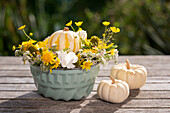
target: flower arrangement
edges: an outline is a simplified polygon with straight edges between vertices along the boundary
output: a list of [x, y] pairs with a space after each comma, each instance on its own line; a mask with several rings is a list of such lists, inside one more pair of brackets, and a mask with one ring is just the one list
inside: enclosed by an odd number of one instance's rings
[[[29, 61], [30, 64], [34, 66], [40, 66], [42, 71], [49, 71], [50, 69], [50, 73], [52, 73], [52, 69], [62, 68], [66, 69], [81, 68], [86, 70], [86, 71], [91, 69], [91, 66], [95, 65], [99, 63], [106, 65], [109, 60], [114, 60], [116, 63], [118, 55], [117, 47], [118, 46], [113, 43], [114, 41], [113, 35], [116, 33], [120, 32], [120, 29], [115, 27], [108, 27], [111, 23], [106, 21], [101, 23], [106, 27], [101, 39], [97, 36], [93, 36], [92, 35], [90, 39], [87, 38], [87, 32], [81, 28], [83, 21], [75, 22], [75, 24], [78, 28], [77, 32], [73, 27], [72, 24], [73, 22], [71, 21], [66, 24], [67, 27], [64, 28], [64, 30], [57, 31], [57, 32], [48, 37], [43, 41], [39, 41], [33, 40], [33, 33], [29, 33], [29, 35], [25, 32], [24, 27], [25, 29], [26, 25], [21, 26], [18, 30], [22, 30], [25, 35], [28, 39], [28, 41], [23, 41], [18, 47], [14, 46], [13, 45], [13, 49], [15, 52], [15, 56], [23, 56], [22, 59], [25, 65], [25, 61]], [[63, 31], [66, 34], [61, 38], [60, 38]], [[70, 41], [68, 37], [75, 37]], [[71, 41], [74, 41], [73, 46], [71, 46]], [[70, 31], [68, 27], [71, 27], [73, 31]], [[56, 41], [53, 41], [53, 40], [56, 34]], [[72, 33], [71, 36], [68, 32]]]

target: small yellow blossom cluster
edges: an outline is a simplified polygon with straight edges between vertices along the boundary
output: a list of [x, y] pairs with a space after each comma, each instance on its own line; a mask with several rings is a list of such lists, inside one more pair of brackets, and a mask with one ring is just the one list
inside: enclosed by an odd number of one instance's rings
[[120, 32], [120, 29], [115, 27], [111, 27], [109, 28], [113, 31], [112, 32], [116, 33]]
[[[60, 64], [60, 60], [53, 52], [49, 50], [47, 46], [48, 42], [48, 39], [45, 39], [47, 40], [37, 42], [36, 40], [31, 39], [30, 35], [31, 36], [33, 36], [33, 33], [29, 33], [29, 37], [26, 33], [24, 29], [27, 26], [25, 25], [22, 26], [17, 29], [19, 30], [23, 30], [24, 34], [28, 37], [28, 41], [24, 41], [17, 47], [13, 45], [12, 49], [17, 51], [15, 51], [16, 56], [21, 56], [19, 55], [23, 56], [23, 58], [24, 64], [27, 59], [31, 64], [32, 62], [32, 65], [40, 65], [42, 62], [42, 66], [43, 64], [44, 66], [49, 68], [50, 69], [50, 73], [52, 73], [52, 69], [57, 68]], [[18, 49], [20, 50], [15, 50]]]
[[[75, 22], [75, 25], [78, 26], [78, 31], [82, 31], [82, 28], [80, 27], [83, 23], [83, 21], [78, 21], [80, 22]], [[73, 30], [75, 33], [75, 30], [72, 25], [72, 24], [73, 23], [71, 19], [66, 25], [66, 26], [70, 26]]]
[[104, 24], [102, 25], [106, 26], [110, 25], [110, 22], [105, 21], [101, 23]]
[[[76, 26], [81, 26], [83, 23], [83, 21], [78, 21], [80, 22], [75, 22]], [[72, 24], [72, 20], [71, 20], [65, 25], [67, 26], [71, 26]]]
[[85, 63], [84, 61], [82, 66], [81, 64], [82, 69], [86, 69], [87, 72], [88, 68], [90, 71], [90, 69], [93, 64], [93, 63], [90, 62], [92, 61], [85, 61]]
[[[113, 33], [117, 33], [120, 32], [120, 29], [113, 26], [114, 27], [110, 27], [110, 29], [111, 29]], [[105, 21], [101, 23], [105, 26], [109, 26], [110, 24], [110, 22], [106, 21]], [[105, 37], [105, 34], [103, 34], [103, 37]]]

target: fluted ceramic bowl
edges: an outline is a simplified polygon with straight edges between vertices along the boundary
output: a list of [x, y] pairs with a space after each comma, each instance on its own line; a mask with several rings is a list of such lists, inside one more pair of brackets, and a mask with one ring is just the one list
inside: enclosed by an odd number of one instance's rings
[[91, 69], [87, 71], [80, 69], [67, 70], [61, 69], [57, 69], [53, 70], [51, 74], [48, 72], [42, 72], [39, 66], [30, 66], [31, 72], [33, 76], [34, 82], [37, 88], [39, 93], [46, 97], [51, 98], [55, 100], [63, 100], [67, 101], [72, 99], [74, 100], [78, 100], [89, 95], [91, 92], [93, 88], [95, 81], [96, 76], [98, 75], [99, 69], [99, 64], [96, 65], [91, 67]]

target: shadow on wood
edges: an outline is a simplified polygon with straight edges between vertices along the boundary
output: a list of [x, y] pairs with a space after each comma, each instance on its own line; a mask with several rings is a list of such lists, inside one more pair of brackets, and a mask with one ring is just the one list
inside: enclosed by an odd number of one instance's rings
[[7, 112], [18, 113], [22, 112], [22, 113], [26, 112], [37, 113], [43, 113], [41, 112], [50, 113], [76, 113], [74, 112], [86, 113], [91, 112], [89, 113], [95, 112], [100, 113], [107, 113], [116, 111], [122, 107], [122, 106], [130, 101], [134, 98], [139, 94], [140, 90], [132, 90], [128, 99], [122, 103], [118, 104], [115, 104], [100, 100], [96, 93], [91, 94], [92, 96], [88, 98], [84, 98], [78, 101], [73, 100], [71, 101], [65, 102], [67, 101], [57, 101], [47, 98], [42, 97], [41, 95], [36, 92], [33, 92], [27, 93], [24, 95], [19, 96], [19, 97], [8, 100], [7, 99], [1, 100], [0, 108], [0, 112]]
[[131, 90], [130, 93], [129, 97], [122, 103], [116, 104], [108, 102], [101, 100], [100, 99], [97, 95], [97, 94], [93, 96], [98, 100], [95, 101], [91, 100], [91, 102], [81, 109], [80, 113], [87, 113], [87, 112], [91, 113], [95, 112], [93, 113], [112, 113], [120, 109], [122, 106], [130, 101], [138, 95], [140, 91], [139, 89], [135, 90]]
[[3, 112], [21, 113], [29, 112], [32, 113], [64, 113], [68, 113], [75, 109], [82, 107], [79, 105], [85, 101], [85, 98], [82, 99], [78, 101], [73, 100], [71, 101], [66, 102], [64, 101], [57, 101], [47, 98], [42, 97], [38, 92], [31, 92], [26, 94], [13, 99], [7, 100], [6, 99], [2, 100], [1, 99], [0, 108], [0, 113]]

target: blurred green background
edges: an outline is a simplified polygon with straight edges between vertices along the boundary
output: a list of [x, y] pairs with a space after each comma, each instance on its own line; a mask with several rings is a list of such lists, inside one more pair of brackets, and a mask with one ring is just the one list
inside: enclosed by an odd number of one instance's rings
[[55, 31], [63, 28], [68, 21], [71, 20], [76, 21], [83, 20], [84, 22], [82, 26], [88, 33], [88, 38], [92, 35], [96, 35], [101, 36], [104, 29], [104, 26], [100, 23], [106, 20], [111, 22], [115, 27], [120, 27], [121, 31], [120, 33], [115, 35], [115, 42], [119, 47], [120, 54], [125, 55], [138, 55], [153, 54], [151, 55], [160, 54], [170, 54], [170, 0], [0, 0], [0, 56], [14, 55], [12, 49], [12, 45], [17, 45], [27, 39], [22, 32], [17, 30], [18, 27], [25, 24], [27, 25], [26, 29], [27, 33], [32, 32], [34, 33], [34, 40], [42, 40], [53, 33]]

